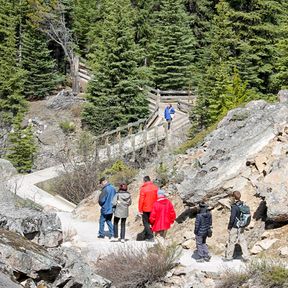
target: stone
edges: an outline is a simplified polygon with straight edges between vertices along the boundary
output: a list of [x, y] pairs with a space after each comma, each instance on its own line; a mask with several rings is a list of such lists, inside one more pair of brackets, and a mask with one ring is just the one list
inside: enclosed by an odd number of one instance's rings
[[56, 279], [61, 269], [61, 267], [48, 252], [46, 249], [13, 232], [0, 229], [0, 262], [4, 263], [11, 268], [16, 278], [21, 277], [24, 275], [32, 279], [42, 279], [47, 281], [52, 282]]
[[277, 95], [278, 97], [278, 101], [281, 103], [287, 103], [288, 99], [288, 90], [280, 90]]
[[187, 240], [190, 239], [194, 239], [195, 238], [195, 234], [191, 231], [189, 230], [188, 230], [184, 231], [184, 233], [183, 238]]
[[228, 208], [229, 210], [231, 207], [231, 202], [229, 198], [222, 198], [224, 199], [220, 199], [219, 198], [218, 203], [224, 207]]
[[[206, 145], [205, 149], [201, 146], [198, 150], [202, 152], [197, 159], [198, 165], [186, 165], [190, 162], [189, 158], [197, 154], [197, 148], [187, 151], [188, 154], [181, 158], [174, 168], [178, 173], [183, 174], [184, 180], [176, 186], [183, 201], [189, 205], [194, 206], [201, 201], [205, 200], [210, 206], [216, 206], [220, 201], [221, 205], [228, 207], [228, 200], [222, 200], [235, 190], [242, 192], [244, 202], [247, 195], [257, 195], [265, 198], [267, 205], [267, 213], [268, 219], [278, 222], [288, 221], [288, 177], [288, 159], [286, 153], [288, 145], [288, 139], [286, 131], [288, 131], [288, 105], [280, 103], [272, 104], [260, 100], [250, 102], [243, 108], [239, 108], [229, 111], [227, 115], [218, 125], [217, 129], [207, 135], [204, 141]], [[277, 153], [272, 153], [276, 145], [278, 144]], [[282, 137], [280, 142], [279, 137]]]
[[3, 288], [22, 288], [24, 287], [19, 284], [15, 283], [16, 282], [12, 280], [9, 275], [7, 275], [2, 272], [0, 272], [0, 287]]
[[254, 255], [256, 255], [262, 252], [263, 250], [259, 245], [255, 244], [250, 250], [250, 253]]
[[191, 239], [189, 239], [185, 241], [180, 245], [185, 249], [194, 249], [196, 247], [195, 240]]
[[11, 207], [7, 207], [1, 204], [0, 215], [0, 227], [10, 231], [13, 231], [27, 238], [28, 239], [45, 247], [56, 247], [60, 245], [63, 241], [63, 237], [60, 220], [55, 213], [45, 213], [38, 211], [26, 208], [11, 209]]
[[284, 246], [286, 247], [281, 247], [278, 249], [279, 253], [280, 256], [283, 257], [288, 257], [288, 246]]
[[269, 231], [265, 231], [261, 236], [262, 241], [263, 239], [267, 239], [267, 238], [271, 237], [271, 233]]
[[0, 159], [0, 182], [3, 181], [7, 180], [11, 177], [17, 174], [17, 170], [14, 167], [9, 161], [4, 159]]
[[[257, 246], [261, 248], [261, 250], [267, 250], [275, 243], [279, 240], [279, 239], [274, 238], [276, 239], [265, 239], [257, 242], [254, 246], [256, 245], [255, 250], [253, 250], [254, 247], [251, 249], [254, 251], [257, 251], [257, 249], [259, 250], [257, 247], [256, 249]], [[257, 254], [256, 252], [255, 254]]]

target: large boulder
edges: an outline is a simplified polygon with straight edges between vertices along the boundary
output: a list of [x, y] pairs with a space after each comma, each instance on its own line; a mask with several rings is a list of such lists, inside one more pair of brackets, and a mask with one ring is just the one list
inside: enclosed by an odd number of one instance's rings
[[288, 169], [286, 157], [288, 145], [288, 104], [269, 104], [264, 101], [260, 100], [251, 102], [246, 107], [232, 110], [219, 124], [217, 129], [206, 137], [199, 149], [191, 149], [186, 156], [179, 161], [177, 169], [184, 175], [184, 181], [176, 186], [183, 200], [192, 206], [204, 199], [209, 199], [210, 204], [214, 204], [234, 190], [238, 190], [244, 194], [249, 190], [253, 194], [265, 197], [268, 209], [268, 217], [274, 220], [288, 221], [288, 208], [286, 204], [288, 200], [288, 190], [287, 177]]
[[11, 176], [13, 176], [17, 174], [17, 171], [13, 165], [9, 161], [4, 159], [0, 159], [0, 182], [8, 180]]
[[9, 206], [1, 205], [0, 214], [0, 227], [17, 233], [36, 243], [45, 247], [58, 247], [62, 243], [63, 239], [63, 235], [61, 227], [61, 221], [55, 213], [45, 213], [38, 211], [26, 208], [16, 209], [12, 209]]

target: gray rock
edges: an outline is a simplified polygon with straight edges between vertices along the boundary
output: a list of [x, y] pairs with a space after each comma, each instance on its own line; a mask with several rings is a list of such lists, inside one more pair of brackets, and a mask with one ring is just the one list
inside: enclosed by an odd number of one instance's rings
[[0, 159], [0, 182], [3, 181], [5, 181], [11, 177], [17, 174], [17, 170], [14, 167], [9, 161], [4, 159]]
[[11, 207], [6, 207], [3, 205], [1, 205], [0, 214], [0, 227], [1, 227], [7, 230], [15, 232], [27, 238], [28, 239], [45, 247], [57, 247], [62, 243], [63, 237], [60, 220], [55, 213], [45, 213], [33, 210], [27, 208], [17, 209], [11, 209]]
[[280, 90], [278, 93], [278, 99], [280, 103], [283, 103], [288, 102], [288, 90]]
[[4, 274], [5, 273], [0, 272], [0, 288], [21, 288], [21, 287], [23, 288], [24, 287], [16, 283], [12, 280], [11, 279], [9, 276]]
[[42, 279], [49, 282], [53, 282], [59, 274], [61, 267], [47, 251], [46, 249], [36, 244], [13, 232], [0, 229], [0, 261], [11, 268], [15, 277], [20, 279], [23, 275], [32, 279]]
[[[55, 285], [61, 287], [68, 288], [73, 287], [77, 287], [88, 288], [92, 287], [99, 288], [107, 288], [111, 287], [111, 281], [108, 280], [94, 273], [94, 272], [91, 268], [83, 259], [78, 253], [73, 250], [69, 248], [59, 248], [57, 249], [52, 249], [51, 252], [63, 267], [59, 275], [54, 284]], [[64, 287], [63, 283], [66, 283]]]
[[[279, 215], [282, 221], [288, 220], [288, 213], [287, 200], [288, 195], [287, 178], [287, 172], [284, 168], [288, 164], [285, 153], [281, 154], [281, 147], [276, 149], [275, 155], [272, 158], [270, 150], [265, 152], [265, 157], [259, 157], [255, 162], [254, 158], [259, 156], [270, 144], [273, 147], [282, 141], [286, 143], [282, 151], [288, 151], [284, 149], [288, 144], [287, 133], [282, 131], [286, 131], [288, 126], [288, 106], [285, 104], [269, 104], [262, 100], [249, 102], [245, 108], [238, 108], [230, 111], [224, 119], [219, 123], [218, 128], [206, 137], [204, 141], [205, 145], [199, 148], [202, 152], [198, 158], [198, 165], [193, 165], [189, 159], [195, 159], [195, 155], [197, 151], [193, 150], [187, 155], [186, 163], [181, 162], [177, 168], [179, 173], [184, 173], [184, 181], [177, 185], [178, 190], [182, 199], [190, 205], [194, 205], [203, 199], [208, 198], [211, 205], [216, 205], [219, 200], [234, 190], [244, 191], [248, 183], [254, 187], [256, 193], [266, 197], [268, 209], [268, 216], [276, 220]], [[266, 162], [271, 161], [276, 157], [275, 164], [269, 166]], [[282, 177], [276, 186], [278, 177]], [[265, 183], [264, 188], [259, 184]], [[266, 175], [271, 173], [270, 178]], [[273, 187], [272, 191], [268, 189]]]

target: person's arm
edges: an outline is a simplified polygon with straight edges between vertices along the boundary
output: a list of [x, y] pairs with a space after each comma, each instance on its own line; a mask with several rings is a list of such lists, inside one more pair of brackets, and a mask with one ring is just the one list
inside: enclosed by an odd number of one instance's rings
[[143, 190], [144, 189], [140, 189], [140, 193], [138, 205], [138, 209], [139, 213], [143, 213], [143, 208], [145, 196], [145, 194]]
[[105, 203], [107, 196], [107, 192], [105, 188], [104, 188], [99, 196], [98, 202], [100, 206], [103, 206]]
[[237, 211], [238, 209], [236, 205], [232, 205], [231, 210], [230, 218], [228, 226], [228, 230], [231, 230], [232, 229], [236, 219], [237, 213]]
[[150, 224], [153, 225], [155, 223], [156, 217], [156, 207], [155, 209], [156, 205], [153, 205], [152, 211], [151, 211], [149, 219]]
[[198, 213], [196, 216], [195, 225], [194, 233], [196, 236], [200, 227], [200, 217], [201, 217]]
[[175, 114], [175, 110], [174, 107], [171, 107], [170, 112], [170, 114]]
[[112, 208], [114, 206], [115, 207], [117, 203], [118, 197], [117, 193], [116, 193], [113, 198], [112, 203]]
[[129, 207], [132, 203], [132, 198], [130, 194], [130, 196], [127, 204]]

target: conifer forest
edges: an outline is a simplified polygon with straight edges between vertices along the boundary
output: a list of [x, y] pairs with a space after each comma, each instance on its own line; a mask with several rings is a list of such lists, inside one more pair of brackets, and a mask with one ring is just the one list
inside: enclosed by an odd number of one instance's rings
[[145, 95], [145, 86], [167, 90], [189, 90], [197, 96], [197, 102], [190, 115], [192, 121], [191, 136], [218, 121], [231, 109], [255, 99], [274, 100], [279, 89], [288, 88], [288, 0], [106, 0], [0, 0], [0, 128], [8, 127], [14, 134], [8, 136], [14, 145], [9, 157], [16, 157], [19, 147], [26, 148], [26, 154], [33, 153], [33, 136], [29, 127], [23, 127], [22, 122], [26, 112], [28, 101], [37, 101], [56, 93], [64, 87], [70, 87], [76, 93], [80, 93], [74, 78], [77, 59], [85, 63], [93, 76], [83, 96], [86, 100], [81, 116], [83, 125], [95, 134], [102, 133], [145, 117], [148, 112], [148, 104]]

